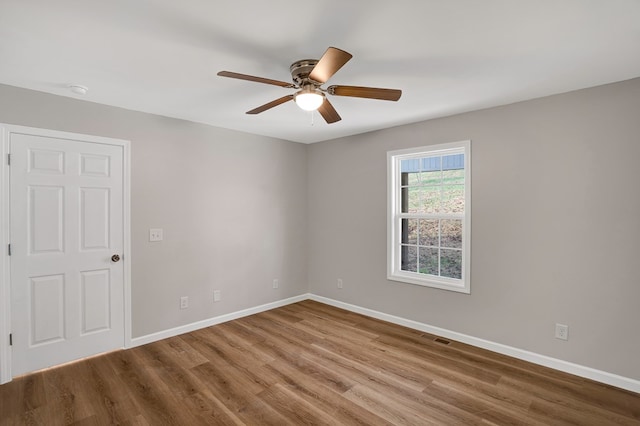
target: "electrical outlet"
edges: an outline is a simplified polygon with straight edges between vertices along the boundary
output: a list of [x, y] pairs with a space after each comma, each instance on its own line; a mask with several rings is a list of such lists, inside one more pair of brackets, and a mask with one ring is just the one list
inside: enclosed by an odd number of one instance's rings
[[560, 324], [556, 323], [555, 328], [555, 338], [563, 340], [568, 340], [568, 335], [569, 327], [568, 325]]
[[213, 298], [214, 302], [219, 302], [221, 299], [221, 291], [219, 290], [214, 290], [213, 294]]
[[154, 229], [149, 229], [149, 241], [152, 242], [162, 241], [163, 239], [163, 229], [157, 228], [152, 228]]
[[278, 289], [279, 287], [279, 281], [278, 279], [274, 279], [273, 282], [273, 289]]
[[337, 280], [337, 287], [338, 289], [342, 289], [343, 287], [343, 280], [339, 278]]
[[180, 298], [180, 309], [184, 309], [188, 308], [188, 296], [184, 296]]

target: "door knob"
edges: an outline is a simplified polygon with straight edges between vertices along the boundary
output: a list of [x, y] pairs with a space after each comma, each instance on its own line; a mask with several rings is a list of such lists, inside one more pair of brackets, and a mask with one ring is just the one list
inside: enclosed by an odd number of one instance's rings
[[118, 254], [114, 254], [111, 258], [112, 262], [114, 262], [114, 263], [119, 261], [120, 260], [120, 256]]

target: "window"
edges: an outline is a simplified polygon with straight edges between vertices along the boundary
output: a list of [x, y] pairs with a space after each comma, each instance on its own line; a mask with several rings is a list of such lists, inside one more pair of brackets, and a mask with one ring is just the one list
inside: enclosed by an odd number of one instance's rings
[[388, 152], [388, 279], [392, 280], [461, 292], [470, 293], [469, 265], [470, 257], [470, 141], [459, 142]]

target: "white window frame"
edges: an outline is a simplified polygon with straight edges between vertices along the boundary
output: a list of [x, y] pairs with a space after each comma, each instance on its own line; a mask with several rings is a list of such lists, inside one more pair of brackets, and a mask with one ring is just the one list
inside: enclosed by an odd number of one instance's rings
[[[387, 222], [387, 276], [388, 280], [396, 281], [470, 294], [470, 258], [471, 236], [471, 147], [470, 140], [391, 151], [387, 152], [388, 215]], [[401, 270], [401, 222], [403, 218], [421, 218], [425, 216], [401, 212], [401, 161], [407, 159], [435, 156], [457, 154], [464, 154], [465, 206], [464, 213], [450, 216], [463, 220], [462, 243], [462, 271], [460, 279], [444, 277]], [[441, 218], [447, 214], [438, 214]]]

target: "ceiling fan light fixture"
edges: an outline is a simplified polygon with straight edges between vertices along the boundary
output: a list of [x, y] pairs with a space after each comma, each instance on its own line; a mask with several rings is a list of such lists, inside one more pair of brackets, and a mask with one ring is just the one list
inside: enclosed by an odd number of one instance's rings
[[302, 109], [306, 111], [314, 111], [318, 109], [322, 104], [324, 100], [324, 94], [314, 89], [305, 89], [295, 94], [294, 98], [297, 105]]

